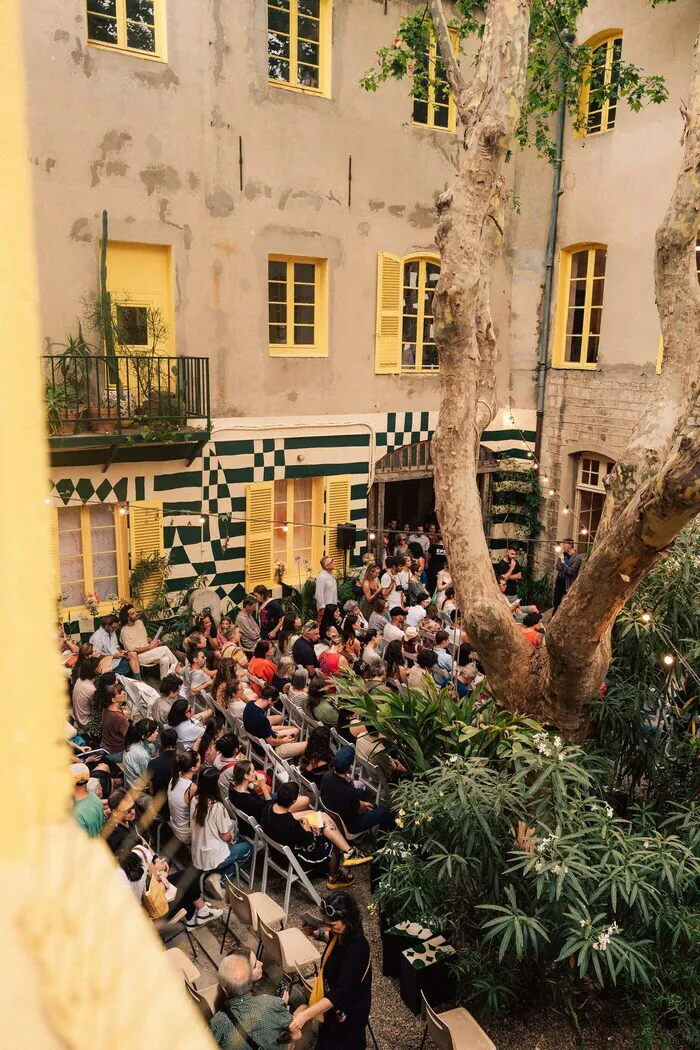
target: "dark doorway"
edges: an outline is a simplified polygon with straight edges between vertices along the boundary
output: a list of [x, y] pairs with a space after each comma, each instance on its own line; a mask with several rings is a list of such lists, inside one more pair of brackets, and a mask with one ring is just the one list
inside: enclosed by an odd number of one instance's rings
[[413, 527], [418, 524], [427, 525], [436, 521], [434, 486], [432, 478], [396, 480], [386, 486], [385, 495], [385, 522], [395, 519], [401, 529], [406, 525]]

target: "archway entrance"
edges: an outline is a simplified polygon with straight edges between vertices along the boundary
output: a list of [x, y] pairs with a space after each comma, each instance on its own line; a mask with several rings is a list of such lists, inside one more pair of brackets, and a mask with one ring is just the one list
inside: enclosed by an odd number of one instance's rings
[[[435, 515], [434, 474], [430, 439], [396, 448], [377, 462], [375, 470], [375, 481], [370, 496], [369, 516], [371, 528], [379, 534], [389, 521], [396, 520], [399, 528], [414, 527], [418, 524], [426, 525], [438, 521]], [[492, 476], [498, 467], [497, 454], [481, 445], [477, 475], [482, 511], [482, 519], [486, 536], [490, 531], [492, 495]]]

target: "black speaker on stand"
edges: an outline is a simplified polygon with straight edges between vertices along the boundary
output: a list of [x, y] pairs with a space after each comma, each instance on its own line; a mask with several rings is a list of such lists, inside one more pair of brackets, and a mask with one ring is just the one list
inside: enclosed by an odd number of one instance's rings
[[337, 524], [337, 544], [338, 548], [343, 550], [344, 562], [344, 576], [347, 577], [348, 561], [348, 551], [353, 550], [356, 544], [356, 536], [357, 528], [355, 524], [351, 523]]

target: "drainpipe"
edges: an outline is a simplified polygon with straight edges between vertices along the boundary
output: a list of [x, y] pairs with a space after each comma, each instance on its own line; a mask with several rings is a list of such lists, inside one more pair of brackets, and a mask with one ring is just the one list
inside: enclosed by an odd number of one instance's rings
[[554, 165], [549, 229], [546, 253], [546, 262], [542, 310], [540, 322], [540, 332], [537, 369], [537, 392], [535, 458], [540, 458], [545, 400], [545, 394], [550, 325], [553, 274], [560, 196], [564, 192], [561, 187], [561, 174], [563, 158], [563, 145], [566, 111], [565, 93], [566, 81], [562, 76], [560, 83], [561, 101], [557, 116], [556, 137], [556, 154]]

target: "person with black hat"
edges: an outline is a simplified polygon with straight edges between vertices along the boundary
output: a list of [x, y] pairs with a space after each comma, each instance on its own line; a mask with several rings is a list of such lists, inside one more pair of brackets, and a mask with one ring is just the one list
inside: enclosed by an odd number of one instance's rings
[[371, 1006], [372, 975], [370, 946], [363, 932], [361, 916], [357, 903], [348, 892], [336, 891], [328, 895], [320, 904], [323, 927], [314, 934], [305, 926], [304, 931], [327, 944], [309, 1003], [297, 1009], [291, 1028], [292, 1037], [297, 1040], [305, 1023], [316, 1018], [320, 1022], [315, 1050], [365, 1050]]
[[376, 826], [383, 830], [391, 830], [394, 826], [394, 817], [389, 808], [383, 805], [375, 806], [363, 799], [362, 794], [355, 787], [349, 775], [354, 759], [354, 747], [347, 746], [339, 749], [331, 761], [331, 769], [322, 777], [320, 790], [323, 807], [341, 819], [347, 831], [352, 834], [360, 833]]

